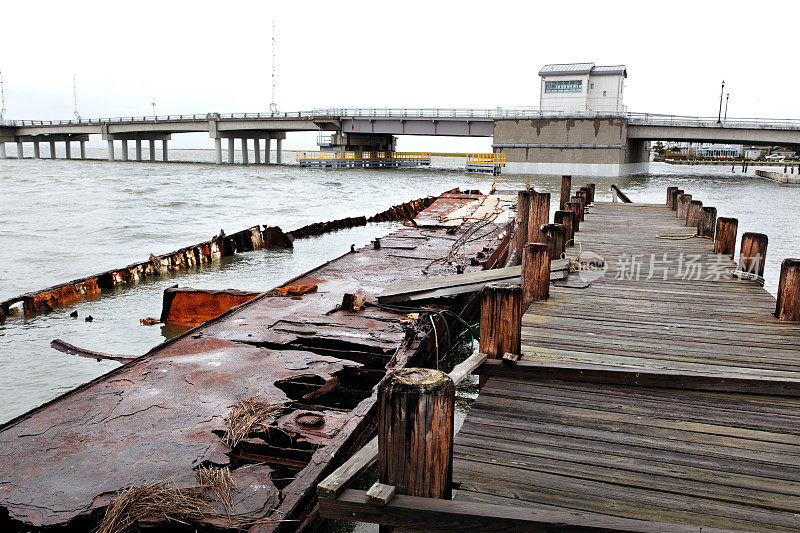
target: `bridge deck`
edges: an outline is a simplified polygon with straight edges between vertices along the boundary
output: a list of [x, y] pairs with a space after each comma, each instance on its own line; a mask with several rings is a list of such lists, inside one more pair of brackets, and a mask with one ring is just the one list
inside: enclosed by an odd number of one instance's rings
[[[711, 254], [711, 242], [705, 239], [667, 240], [656, 236], [685, 233], [672, 212], [663, 206], [600, 204], [589, 213], [578, 235], [584, 250], [601, 254], [610, 266], [604, 277], [583, 288], [572, 279], [567, 287], [553, 287], [549, 301], [533, 303], [523, 319], [523, 362], [489, 379], [456, 438], [453, 480], [461, 484], [456, 500], [595, 514], [598, 523], [609, 516], [639, 519], [633, 530], [656, 530], [665, 523], [753, 531], [800, 530], [800, 401], [796, 391], [787, 395], [749, 394], [723, 391], [683, 390], [673, 383], [653, 386], [548, 379], [522, 374], [519, 365], [548, 363], [679, 371], [687, 375], [737, 375], [758, 380], [800, 378], [800, 325], [779, 322], [772, 316], [775, 300], [753, 281], [732, 280], [725, 272], [735, 267], [731, 260]], [[701, 274], [685, 277], [686, 262], [693, 259]]]

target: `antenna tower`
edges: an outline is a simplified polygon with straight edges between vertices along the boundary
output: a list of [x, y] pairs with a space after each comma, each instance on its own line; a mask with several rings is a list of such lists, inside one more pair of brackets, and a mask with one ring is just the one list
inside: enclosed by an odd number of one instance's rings
[[275, 94], [276, 92], [276, 45], [275, 26], [275, 22], [273, 18], [272, 25], [272, 74], [271, 72], [272, 80], [272, 90], [271, 97], [270, 110], [273, 114], [278, 112], [278, 107], [277, 107]]
[[0, 70], [0, 121], [2, 121], [6, 112], [4, 93], [4, 89], [3, 82], [2, 73]]
[[76, 82], [76, 78], [74, 74], [73, 75], [73, 86], [74, 108], [74, 114], [76, 118], [77, 118], [79, 122], [81, 120], [81, 116], [78, 111], [77, 95]]

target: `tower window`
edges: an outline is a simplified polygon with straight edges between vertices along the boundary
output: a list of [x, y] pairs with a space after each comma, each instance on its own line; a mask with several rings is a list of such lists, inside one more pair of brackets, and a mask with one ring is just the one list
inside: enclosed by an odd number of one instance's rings
[[582, 80], [565, 80], [561, 81], [545, 81], [545, 93], [553, 93], [576, 92], [582, 92]]

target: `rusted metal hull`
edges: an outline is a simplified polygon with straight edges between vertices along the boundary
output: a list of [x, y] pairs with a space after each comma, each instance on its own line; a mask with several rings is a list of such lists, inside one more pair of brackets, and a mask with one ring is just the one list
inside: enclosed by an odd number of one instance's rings
[[[295, 530], [313, 522], [315, 503], [314, 486], [375, 432], [375, 386], [388, 370], [416, 363], [446, 344], [433, 338], [429, 317], [434, 317], [437, 338], [445, 334], [443, 325], [433, 314], [411, 324], [405, 315], [369, 305], [360, 311], [336, 311], [345, 293], [377, 294], [398, 281], [438, 276], [482, 269], [471, 259], [500, 245], [508, 217], [482, 222], [482, 235], [465, 241], [474, 224], [405, 227], [383, 239], [380, 249], [368, 247], [340, 257], [285, 284], [318, 286], [318, 290], [299, 296], [284, 296], [272, 290], [153, 349], [147, 354], [0, 427], [0, 528], [15, 530], [62, 528], [82, 530], [95, 526], [105, 507], [124, 489], [166, 479], [177, 488], [198, 487], [196, 469], [201, 466], [229, 467], [234, 482], [233, 505], [237, 517], [245, 517], [256, 531]], [[283, 407], [275, 419], [231, 448], [226, 443], [226, 417], [236, 403], [251, 398]], [[434, 202], [438, 216], [480, 199], [478, 195], [444, 195]], [[184, 517], [197, 528], [235, 528], [238, 522], [205, 517]], [[207, 499], [223, 513], [222, 505], [209, 492]], [[462, 263], [456, 265], [446, 259], [455, 257]]]
[[241, 305], [257, 297], [259, 293], [235, 290], [216, 290], [196, 289], [184, 287], [169, 287], [164, 292], [160, 322], [168, 325], [188, 327], [194, 327], [218, 316], [236, 306]]

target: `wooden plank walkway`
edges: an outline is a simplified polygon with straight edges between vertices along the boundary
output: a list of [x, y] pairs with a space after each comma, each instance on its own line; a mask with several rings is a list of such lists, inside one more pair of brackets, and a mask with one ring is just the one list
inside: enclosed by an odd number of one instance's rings
[[[800, 399], [796, 394], [774, 395], [682, 389], [674, 384], [663, 387], [538, 378], [514, 373], [513, 367], [488, 380], [454, 442], [454, 481], [460, 484], [455, 500], [578, 513], [593, 513], [600, 518], [619, 517], [669, 524], [751, 531], [800, 531]], [[577, 236], [584, 255], [593, 252], [605, 258], [609, 270], [584, 289], [552, 286], [549, 301], [533, 303], [523, 318], [523, 362], [626, 368], [655, 371], [676, 371], [693, 376], [720, 376], [718, 386], [728, 375], [791, 381], [800, 377], [800, 325], [774, 319], [775, 299], [755, 282], [730, 278], [735, 262], [714, 254], [709, 239], [668, 240], [656, 236], [690, 233], [666, 206], [627, 204], [599, 204], [588, 213]]]

